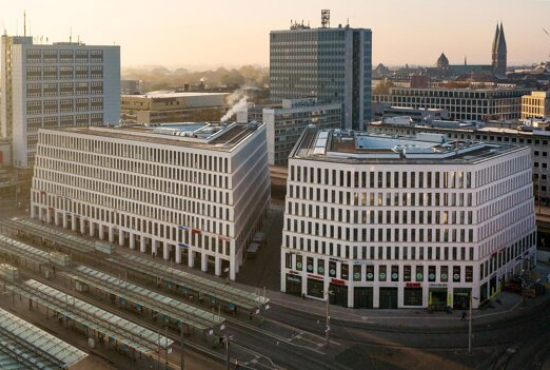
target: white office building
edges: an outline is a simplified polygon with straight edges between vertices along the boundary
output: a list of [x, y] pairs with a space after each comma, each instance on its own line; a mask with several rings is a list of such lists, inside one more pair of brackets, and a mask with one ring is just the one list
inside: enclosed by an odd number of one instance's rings
[[33, 44], [33, 37], [3, 35], [2, 40], [1, 61], [1, 88], [2, 92], [0, 122], [1, 136], [10, 137], [13, 145], [13, 165], [18, 168], [33, 167], [39, 128], [49, 128], [100, 125], [107, 123], [118, 123], [120, 116], [120, 46], [92, 46], [74, 42], [47, 44]]
[[156, 127], [131, 126], [122, 128], [92, 127], [86, 128], [40, 129], [39, 140], [31, 194], [31, 213], [32, 217], [124, 246], [193, 267], [199, 259], [202, 271], [207, 271], [211, 263], [217, 276], [227, 271], [230, 278], [234, 280], [243, 261], [243, 253], [262, 223], [270, 201], [270, 182], [267, 158], [265, 125], [255, 123], [218, 125], [197, 122], [193, 123], [167, 124]]
[[323, 300], [329, 295], [332, 303], [358, 308], [388, 308], [451, 307], [462, 310], [469, 306], [469, 294], [478, 299], [473, 301], [474, 308], [500, 292], [504, 282], [514, 275], [534, 267], [536, 256], [535, 240], [536, 234], [532, 182], [531, 155], [529, 148], [460, 140], [446, 140], [445, 135], [420, 134], [416, 136], [380, 135], [339, 131], [308, 129], [303, 134], [290, 156], [281, 260], [281, 287], [284, 292]]
[[320, 129], [337, 128], [341, 128], [343, 120], [343, 108], [341, 103], [319, 104], [316, 98], [301, 98], [299, 99], [283, 99], [281, 105], [274, 105], [263, 107], [258, 105], [251, 108], [237, 112], [237, 122], [246, 122], [251, 119], [256, 119], [261, 121], [266, 124], [268, 148], [268, 159], [270, 165], [286, 166], [288, 163], [288, 157], [297, 141], [306, 127], [313, 125]]

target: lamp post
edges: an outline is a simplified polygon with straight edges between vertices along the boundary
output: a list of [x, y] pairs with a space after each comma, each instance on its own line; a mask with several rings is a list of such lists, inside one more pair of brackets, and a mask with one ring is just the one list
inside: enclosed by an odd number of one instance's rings
[[326, 340], [326, 347], [329, 348], [330, 342], [330, 295], [334, 294], [333, 291], [329, 290], [325, 292], [326, 298], [327, 296], [326, 303], [326, 326], [325, 330]]
[[472, 313], [473, 299], [477, 300], [479, 298], [473, 297], [473, 295], [471, 291], [470, 292], [470, 297], [469, 304], [470, 302], [469, 309], [469, 322], [468, 341], [468, 353], [472, 355], [472, 339], [473, 335], [472, 330]]

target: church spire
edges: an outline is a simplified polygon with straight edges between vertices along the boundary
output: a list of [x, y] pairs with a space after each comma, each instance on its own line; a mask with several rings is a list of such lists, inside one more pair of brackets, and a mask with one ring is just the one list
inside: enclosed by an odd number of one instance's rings
[[497, 26], [495, 36], [493, 43], [492, 54], [492, 59], [493, 73], [498, 74], [505, 74], [507, 66], [507, 48], [503, 25], [501, 21], [500, 26], [497, 22]]

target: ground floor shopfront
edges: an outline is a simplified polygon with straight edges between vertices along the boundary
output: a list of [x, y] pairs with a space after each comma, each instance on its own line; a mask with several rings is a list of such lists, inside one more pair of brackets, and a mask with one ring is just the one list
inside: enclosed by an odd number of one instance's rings
[[384, 284], [356, 285], [349, 281], [335, 278], [330, 279], [312, 274], [302, 275], [295, 271], [289, 271], [284, 275], [282, 290], [289, 294], [314, 299], [325, 300], [329, 291], [330, 304], [359, 309], [376, 309], [423, 308], [465, 310], [469, 309], [471, 295], [475, 299], [471, 302], [474, 309], [484, 302], [493, 298], [501, 292], [505, 282], [522, 271], [527, 271], [535, 266], [534, 262], [527, 258], [522, 261], [514, 264], [511, 268], [472, 283], [443, 283], [409, 282], [388, 283]]

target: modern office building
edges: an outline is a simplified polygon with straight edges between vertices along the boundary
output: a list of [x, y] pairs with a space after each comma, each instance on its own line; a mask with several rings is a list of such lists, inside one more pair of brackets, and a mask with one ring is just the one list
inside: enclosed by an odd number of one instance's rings
[[56, 129], [43, 129], [39, 131], [39, 141], [31, 194], [31, 216], [67, 228], [141, 251], [193, 267], [199, 258], [201, 270], [207, 271], [212, 262], [216, 276], [228, 271], [229, 278], [234, 280], [242, 263], [245, 249], [262, 223], [270, 201], [270, 188], [265, 126], [254, 122], [244, 125], [239, 124], [215, 125], [197, 122], [154, 127], [132, 126], [119, 128], [99, 127]]
[[521, 102], [522, 96], [531, 93], [529, 89], [500, 88], [496, 89], [481, 88], [475, 89], [429, 88], [425, 89], [415, 88], [392, 88], [390, 91], [390, 98], [380, 98], [376, 101], [385, 101], [390, 100], [392, 106], [410, 107], [416, 109], [446, 109], [449, 113], [450, 118], [457, 120], [477, 120], [502, 119], [506, 120], [513, 119], [517, 119], [521, 117]]
[[160, 92], [158, 93], [149, 93], [141, 95], [122, 95], [122, 102], [121, 117], [124, 123], [157, 123], [195, 121], [219, 121], [228, 109], [226, 98], [230, 93], [208, 93], [186, 92], [178, 92], [168, 93]]
[[413, 122], [425, 122], [426, 120], [437, 119], [449, 119], [449, 114], [446, 109], [437, 109], [431, 108], [427, 109], [419, 108], [412, 108], [399, 106], [394, 108], [390, 103], [380, 102], [372, 102], [372, 109], [374, 120], [381, 120], [386, 118], [405, 117], [410, 117]]
[[342, 108], [342, 104], [337, 103], [327, 104], [318, 104], [316, 98], [305, 98], [303, 99], [283, 99], [282, 108], [264, 108], [262, 111], [262, 121], [266, 125], [267, 135], [269, 164], [286, 166], [288, 163], [288, 157], [294, 146], [305, 128], [311, 125], [321, 129], [337, 128], [341, 128], [343, 115]]
[[275, 103], [287, 98], [317, 97], [320, 103], [343, 103], [344, 119], [344, 128], [349, 129], [362, 129], [371, 118], [371, 102], [372, 88], [371, 84], [372, 64], [372, 30], [339, 25], [337, 28], [331, 28], [325, 19], [322, 28], [311, 28], [302, 24], [293, 23], [290, 30], [274, 31], [270, 32], [270, 98]]
[[444, 135], [420, 134], [416, 136], [374, 135], [347, 131], [307, 129], [302, 136], [290, 156], [281, 259], [281, 289], [285, 292], [325, 301], [329, 295], [331, 303], [358, 308], [415, 308], [431, 306], [450, 306], [460, 310], [468, 307], [470, 294], [478, 299], [473, 301], [474, 308], [499, 292], [507, 279], [535, 266], [536, 233], [532, 191], [531, 154], [528, 148], [460, 140], [446, 140]]
[[526, 95], [521, 98], [521, 119], [550, 117], [550, 92], [544, 91], [533, 91], [530, 95]]
[[1, 100], [0, 128], [2, 136], [11, 138], [13, 149], [13, 165], [17, 168], [28, 168], [33, 167], [39, 128], [44, 127], [49, 128], [97, 125], [118, 123], [120, 116], [120, 46], [95, 46], [72, 42], [48, 44], [33, 44], [33, 37], [2, 35]]
[[121, 95], [136, 95], [141, 94], [141, 85], [142, 81], [140, 80], [121, 80]]
[[[550, 205], [550, 132], [545, 127], [532, 127], [527, 131], [522, 127], [513, 126], [509, 127], [478, 127], [474, 124], [446, 121], [442, 121], [445, 125], [441, 126], [436, 122], [430, 125], [406, 126], [386, 123], [376, 122], [369, 126], [368, 131], [372, 133], [395, 135], [415, 135], [419, 133], [425, 133], [444, 134], [450, 139], [481, 141], [488, 143], [502, 145], [515, 145], [526, 146], [530, 148], [532, 156], [533, 188], [535, 198], [538, 204]], [[535, 122], [535, 126], [539, 124]]]

